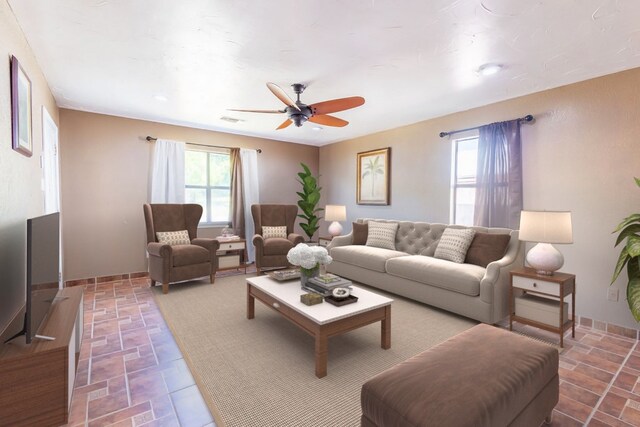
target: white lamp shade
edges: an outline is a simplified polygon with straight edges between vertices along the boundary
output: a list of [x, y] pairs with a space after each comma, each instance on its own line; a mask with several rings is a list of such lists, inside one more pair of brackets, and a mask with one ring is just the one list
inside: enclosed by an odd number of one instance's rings
[[325, 221], [346, 221], [346, 207], [343, 205], [325, 205]]
[[522, 211], [521, 214], [519, 235], [519, 239], [523, 241], [545, 243], [568, 244], [573, 243], [572, 230], [571, 212], [547, 211]]

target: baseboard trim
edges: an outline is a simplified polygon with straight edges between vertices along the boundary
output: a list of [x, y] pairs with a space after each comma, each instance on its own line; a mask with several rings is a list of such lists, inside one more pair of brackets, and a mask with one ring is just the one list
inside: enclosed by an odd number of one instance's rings
[[638, 340], [640, 336], [640, 332], [638, 329], [630, 328], [610, 323], [604, 321], [596, 320], [583, 316], [577, 316], [579, 325], [598, 331], [607, 332], [612, 334], [619, 335], [624, 337], [633, 339]]
[[149, 272], [133, 272], [131, 273], [127, 273], [114, 275], [110, 275], [94, 277], [65, 281], [64, 286], [67, 287], [82, 286], [110, 282], [115, 281], [149, 277]]

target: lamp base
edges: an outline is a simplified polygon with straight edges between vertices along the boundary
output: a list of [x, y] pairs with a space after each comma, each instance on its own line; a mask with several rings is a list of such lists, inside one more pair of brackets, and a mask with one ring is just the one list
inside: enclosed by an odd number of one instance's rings
[[343, 228], [339, 222], [335, 221], [333, 221], [328, 228], [328, 231], [330, 235], [334, 237], [338, 236], [342, 233], [343, 229]]
[[544, 243], [538, 243], [527, 253], [526, 260], [529, 265], [536, 270], [536, 273], [540, 275], [552, 276], [554, 272], [560, 269], [564, 263], [564, 257], [552, 244]]

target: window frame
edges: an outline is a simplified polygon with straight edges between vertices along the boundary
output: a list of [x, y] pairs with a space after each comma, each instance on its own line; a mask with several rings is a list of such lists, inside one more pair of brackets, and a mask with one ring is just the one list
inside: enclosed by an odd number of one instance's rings
[[453, 140], [452, 151], [451, 195], [450, 218], [450, 224], [457, 224], [457, 194], [459, 188], [473, 188], [477, 189], [477, 170], [475, 176], [471, 177], [463, 177], [461, 180], [458, 176], [458, 156], [460, 143], [475, 140], [477, 145], [479, 138], [479, 133], [477, 132], [469, 132]]
[[[214, 186], [210, 185], [210, 177], [211, 155], [226, 155], [229, 159], [229, 172], [231, 172], [231, 162], [230, 151], [220, 148], [205, 148], [195, 147], [187, 145], [186, 151], [198, 152], [202, 152], [206, 153], [206, 173], [207, 185], [193, 185], [187, 184], [185, 178], [185, 190], [190, 189], [204, 189], [206, 196], [206, 207], [204, 210], [207, 214], [207, 218], [201, 218], [198, 226], [221, 227], [227, 227], [231, 226], [231, 217], [226, 221], [212, 221], [210, 215], [211, 217], [213, 211], [212, 198], [212, 190], [227, 190], [229, 195], [229, 201], [231, 201], [231, 182], [229, 182], [229, 186]], [[231, 215], [230, 206], [229, 207], [229, 215]], [[185, 168], [185, 175], [186, 173], [186, 166]]]

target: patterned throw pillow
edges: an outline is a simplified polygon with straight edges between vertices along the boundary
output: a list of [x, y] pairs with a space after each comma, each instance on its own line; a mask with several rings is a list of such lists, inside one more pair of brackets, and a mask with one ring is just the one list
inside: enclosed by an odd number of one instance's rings
[[368, 234], [366, 242], [366, 246], [378, 247], [381, 248], [395, 250], [395, 238], [399, 223], [388, 223], [369, 221], [368, 224]]
[[167, 244], [172, 246], [177, 245], [187, 245], [191, 243], [188, 232], [187, 230], [179, 230], [181, 231], [159, 232], [155, 232], [159, 243], [163, 244]]
[[475, 230], [471, 229], [462, 229], [446, 228], [441, 237], [433, 257], [459, 263], [464, 263], [467, 251], [475, 235]]
[[262, 226], [262, 235], [265, 240], [271, 238], [287, 238], [287, 226]]

